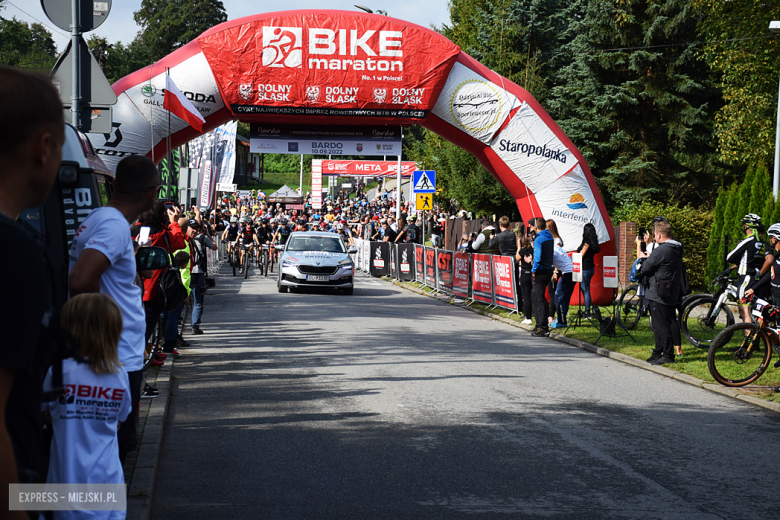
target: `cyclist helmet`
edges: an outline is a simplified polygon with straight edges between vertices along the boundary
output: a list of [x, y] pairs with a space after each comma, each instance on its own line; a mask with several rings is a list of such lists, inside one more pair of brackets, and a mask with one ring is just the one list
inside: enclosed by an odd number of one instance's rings
[[230, 219], [230, 223], [232, 224], [236, 224], [238, 223], [238, 219], [235, 217], [231, 217]]
[[773, 237], [776, 239], [780, 240], [780, 223], [776, 223], [776, 224], [771, 225], [767, 231], [767, 233], [769, 237]]
[[320, 227], [321, 229], [325, 229], [327, 227], [327, 223], [324, 221], [320, 223]]
[[743, 225], [749, 228], [757, 228], [761, 223], [761, 216], [751, 213], [744, 216], [741, 221]]
[[281, 225], [284, 226], [286, 226], [288, 224], [288, 220], [285, 218], [284, 217], [281, 221]]
[[336, 227], [338, 228], [336, 229], [340, 231], [344, 229], [344, 224], [340, 223], [338, 223]]

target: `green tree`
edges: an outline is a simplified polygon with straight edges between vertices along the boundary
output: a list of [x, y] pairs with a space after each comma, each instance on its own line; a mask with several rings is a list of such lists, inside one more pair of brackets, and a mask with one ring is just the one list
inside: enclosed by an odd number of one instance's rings
[[218, 0], [142, 0], [140, 9], [134, 12], [134, 20], [142, 28], [137, 39], [146, 46], [152, 61], [158, 60], [191, 41], [199, 36], [204, 32], [214, 26], [227, 21], [227, 15], [222, 1]]
[[57, 58], [56, 46], [49, 31], [42, 25], [38, 23], [28, 24], [15, 18], [5, 19], [0, 17], [0, 64], [14, 67], [31, 69], [48, 72], [53, 66]]
[[780, 19], [780, 3], [773, 1], [739, 0], [694, 0], [694, 4], [702, 11], [702, 18], [697, 30], [701, 38], [708, 42], [700, 49], [700, 54], [714, 73], [725, 103], [715, 114], [715, 127], [718, 139], [718, 149], [723, 159], [743, 164], [764, 162], [771, 158], [774, 148], [774, 143], [780, 56], [780, 45], [776, 37], [769, 37], [768, 21]]
[[710, 69], [697, 57], [695, 48], [687, 44], [696, 28], [700, 16], [686, 0], [581, 0], [575, 3], [581, 12], [579, 16], [572, 16], [568, 31], [574, 38], [565, 45], [560, 59], [564, 64], [557, 73], [557, 86], [552, 89], [547, 104], [552, 116], [583, 153], [593, 171], [609, 208], [650, 198], [698, 204], [711, 202], [726, 170], [718, 163], [711, 125], [712, 114], [719, 106], [719, 94], [712, 86]]
[[723, 245], [724, 225], [726, 216], [727, 207], [730, 200], [737, 188], [737, 184], [734, 183], [727, 188], [722, 188], [719, 193], [715, 204], [713, 220], [706, 256], [707, 263], [705, 271], [705, 281], [710, 281], [722, 269], [723, 263]]

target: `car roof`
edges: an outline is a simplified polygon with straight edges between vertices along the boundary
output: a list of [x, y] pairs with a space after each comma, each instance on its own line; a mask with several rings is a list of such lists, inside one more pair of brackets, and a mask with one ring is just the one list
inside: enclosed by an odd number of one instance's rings
[[318, 232], [309, 231], [307, 232], [294, 232], [293, 236], [297, 238], [300, 237], [326, 237], [339, 238], [338, 234], [327, 232]]

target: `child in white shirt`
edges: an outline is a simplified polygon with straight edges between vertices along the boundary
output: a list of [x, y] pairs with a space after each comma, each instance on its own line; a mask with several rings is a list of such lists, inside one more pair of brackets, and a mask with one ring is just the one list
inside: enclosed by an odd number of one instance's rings
[[[76, 339], [79, 355], [83, 360], [67, 359], [62, 362], [62, 380], [65, 391], [57, 400], [43, 403], [42, 410], [51, 416], [53, 433], [47, 483], [100, 484], [124, 484], [123, 468], [119, 458], [118, 428], [132, 410], [128, 375], [118, 360], [118, 346], [122, 328], [122, 317], [120, 309], [111, 297], [100, 293], [78, 294], [64, 305], [61, 317], [62, 327]], [[124, 519], [127, 511], [108, 510], [104, 511], [54, 511], [54, 518], [91, 518]], [[53, 375], [51, 367], [44, 381], [44, 393], [53, 389]]]

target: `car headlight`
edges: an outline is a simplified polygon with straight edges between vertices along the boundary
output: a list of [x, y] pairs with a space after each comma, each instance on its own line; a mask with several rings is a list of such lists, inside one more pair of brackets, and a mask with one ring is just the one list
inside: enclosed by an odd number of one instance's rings
[[340, 261], [337, 264], [343, 267], [351, 267], [353, 264], [351, 260], [347, 259]]
[[294, 267], [296, 264], [296, 262], [286, 260], [282, 262], [282, 267]]

